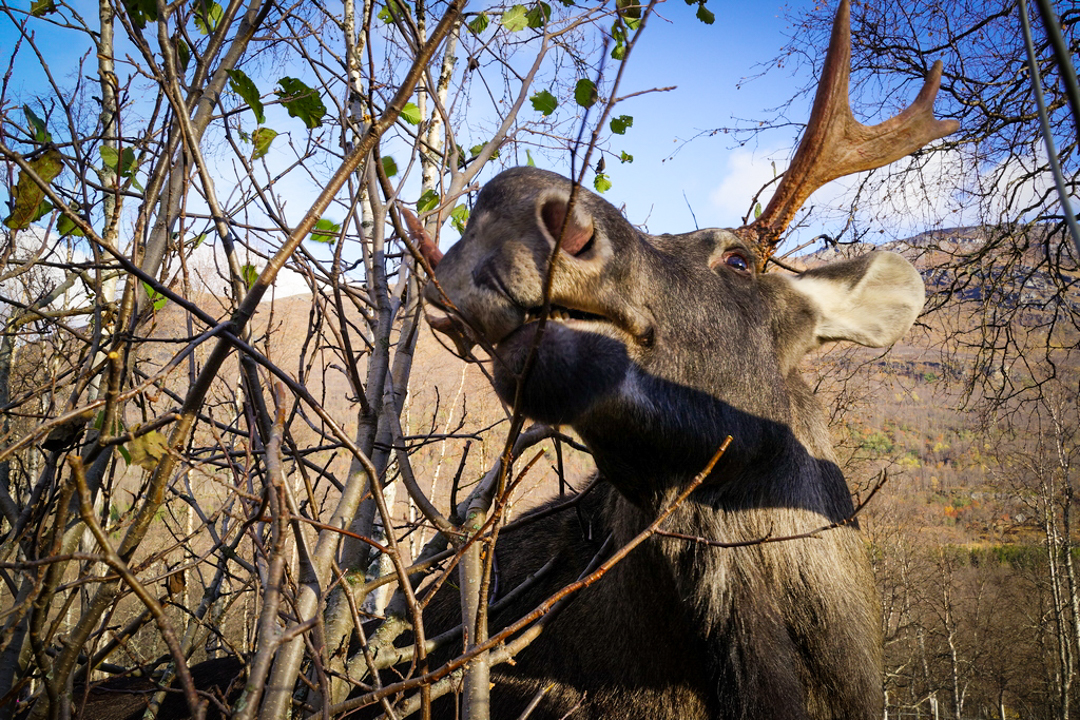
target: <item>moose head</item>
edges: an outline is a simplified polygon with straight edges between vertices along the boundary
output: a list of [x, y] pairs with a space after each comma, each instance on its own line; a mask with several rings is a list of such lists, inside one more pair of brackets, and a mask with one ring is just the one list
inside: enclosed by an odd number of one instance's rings
[[[803, 354], [827, 341], [846, 340], [874, 347], [890, 346], [909, 328], [923, 305], [923, 284], [917, 271], [899, 255], [880, 251], [794, 276], [759, 272], [760, 256], [736, 231], [710, 229], [675, 235], [649, 236], [635, 229], [606, 200], [579, 188], [573, 200], [570, 180], [536, 168], [517, 168], [499, 174], [480, 193], [463, 239], [446, 254], [427, 293], [433, 323], [456, 335], [461, 348], [474, 339], [491, 347], [495, 387], [502, 398], [536, 420], [573, 426], [591, 448], [603, 473], [620, 487], [631, 478], [640, 483], [664, 470], [700, 471], [726, 434], [736, 438], [731, 452], [744, 463], [775, 456], [782, 438], [766, 431], [769, 427], [800, 428], [801, 396], [791, 385]], [[452, 302], [454, 316], [438, 313]], [[824, 445], [816, 436], [803, 442]]]

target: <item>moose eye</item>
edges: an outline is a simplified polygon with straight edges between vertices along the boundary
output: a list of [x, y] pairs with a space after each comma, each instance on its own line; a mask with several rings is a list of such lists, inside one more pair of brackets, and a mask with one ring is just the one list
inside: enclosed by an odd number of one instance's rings
[[746, 255], [741, 251], [729, 251], [723, 255], [722, 262], [738, 272], [748, 274], [750, 273], [750, 264]]

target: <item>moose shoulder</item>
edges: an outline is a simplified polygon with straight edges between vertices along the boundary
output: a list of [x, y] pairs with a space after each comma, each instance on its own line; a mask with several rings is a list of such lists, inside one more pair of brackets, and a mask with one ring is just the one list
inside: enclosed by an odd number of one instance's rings
[[[909, 328], [923, 305], [924, 289], [918, 272], [903, 257], [881, 251], [793, 276], [758, 273], [755, 251], [732, 231], [708, 230], [655, 237], [636, 231], [610, 203], [550, 172], [519, 167], [500, 174], [481, 191], [462, 240], [443, 257], [426, 295], [433, 324], [453, 336], [462, 350], [476, 340], [490, 348], [497, 393], [536, 420], [571, 425], [589, 446], [608, 489], [593, 500], [592, 537], [624, 543], [642, 530], [704, 466], [728, 434], [735, 442], [704, 483], [664, 525], [672, 533], [729, 544], [804, 533], [853, 516], [849, 489], [834, 462], [821, 410], [796, 368], [803, 355], [826, 341], [844, 340], [872, 346], [890, 346]], [[864, 545], [853, 522], [808, 539], [725, 548], [668, 536], [653, 538], [578, 598], [510, 668], [496, 674], [492, 702], [497, 717], [515, 717], [538, 689], [552, 682], [559, 689], [539, 708], [540, 717], [558, 717], [581, 701], [583, 717], [722, 718], [872, 717], [879, 714], [881, 701], [879, 614]], [[537, 596], [577, 577], [596, 552], [576, 521], [555, 520], [497, 550], [508, 588], [558, 554], [563, 576], [545, 581]]]

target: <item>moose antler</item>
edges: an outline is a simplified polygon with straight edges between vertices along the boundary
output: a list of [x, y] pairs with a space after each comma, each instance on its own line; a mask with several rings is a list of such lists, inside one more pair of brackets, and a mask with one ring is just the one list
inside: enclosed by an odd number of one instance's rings
[[834, 22], [830, 42], [807, 129], [791, 163], [764, 212], [752, 223], [735, 231], [754, 245], [762, 262], [773, 253], [783, 233], [803, 204], [813, 192], [832, 180], [862, 171], [882, 167], [921, 148], [930, 142], [954, 132], [960, 127], [958, 121], [935, 119], [933, 112], [933, 103], [940, 85], [943, 64], [938, 60], [932, 67], [916, 100], [901, 113], [875, 126], [864, 126], [853, 117], [849, 102], [851, 41], [849, 0], [841, 0]]

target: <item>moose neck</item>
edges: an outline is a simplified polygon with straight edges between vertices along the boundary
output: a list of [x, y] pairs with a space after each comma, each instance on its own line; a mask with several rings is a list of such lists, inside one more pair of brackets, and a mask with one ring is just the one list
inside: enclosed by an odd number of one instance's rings
[[[810, 532], [851, 518], [853, 505], [846, 483], [833, 462], [814, 458], [805, 452], [792, 451], [768, 468], [749, 466], [733, 474], [723, 472], [690, 495], [661, 526], [662, 532], [652, 538], [636, 560], [634, 552], [627, 560], [635, 567], [627, 570], [645, 582], [672, 582], [677, 593], [692, 606], [698, 633], [705, 637], [720, 637], [724, 628], [708, 626], [715, 621], [728, 623], [735, 593], [760, 587], [765, 583], [789, 588], [796, 595], [809, 585], [811, 595], [814, 575], [828, 579], [836, 570], [818, 562], [812, 548], [822, 544], [841, 546], [841, 552], [860, 558], [865, 551], [853, 522], [814, 538], [776, 542], [782, 538]], [[663, 495], [644, 503], [627, 496], [625, 478], [605, 476], [614, 488], [607, 502], [608, 521], [618, 546], [627, 542], [656, 519], [656, 509], [670, 506], [692, 475], [665, 476], [653, 485], [669, 487]], [[658, 564], [654, 561], [658, 552], [667, 561]]]
[[[591, 449], [599, 469], [629, 502], [654, 515], [708, 464], [728, 435], [733, 441], [698, 493], [726, 507], [747, 507], [755, 504], [812, 506], [801, 486], [813, 483], [822, 471], [821, 462], [833, 460], [830, 449], [813, 438], [826, 431], [819, 406], [795, 371], [785, 382], [775, 382], [738, 406], [701, 391], [639, 374], [628, 382], [638, 386], [629, 392], [625, 388], [608, 402], [595, 404], [594, 410], [573, 425]], [[682, 412], [648, 413], [651, 405], [682, 408]]]

